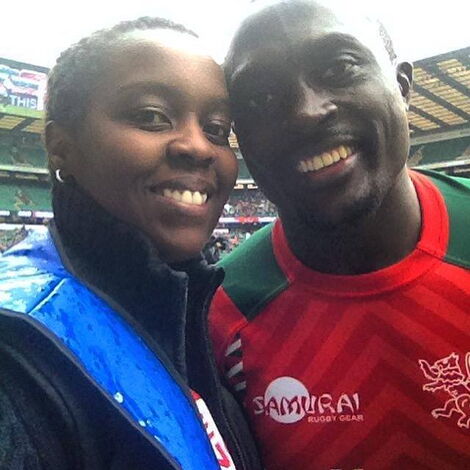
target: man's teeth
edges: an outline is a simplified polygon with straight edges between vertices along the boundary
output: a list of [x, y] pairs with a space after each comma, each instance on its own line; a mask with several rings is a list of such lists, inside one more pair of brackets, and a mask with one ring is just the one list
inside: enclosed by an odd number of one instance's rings
[[306, 173], [312, 171], [316, 171], [334, 164], [342, 159], [346, 159], [347, 158], [354, 153], [354, 149], [351, 147], [346, 145], [342, 145], [338, 147], [331, 150], [302, 161], [298, 165], [298, 170], [303, 173]]
[[206, 202], [208, 197], [206, 193], [202, 193], [198, 191], [193, 192], [188, 190], [181, 191], [165, 188], [163, 191], [163, 196], [170, 199], [187, 204], [194, 205], [202, 205]]

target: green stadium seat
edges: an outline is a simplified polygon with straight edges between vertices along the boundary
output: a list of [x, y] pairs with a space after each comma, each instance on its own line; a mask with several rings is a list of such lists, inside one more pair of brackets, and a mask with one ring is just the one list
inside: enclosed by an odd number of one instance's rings
[[462, 138], [449, 140], [429, 143], [425, 144], [412, 146], [410, 153], [410, 161], [412, 161], [414, 165], [423, 165], [443, 162], [452, 161], [466, 154], [470, 156], [470, 137], [464, 137]]
[[16, 183], [2, 182], [0, 185], [0, 209], [14, 211], [22, 210], [45, 211], [51, 211], [51, 204], [50, 189], [47, 187], [43, 187], [35, 184], [25, 183]]

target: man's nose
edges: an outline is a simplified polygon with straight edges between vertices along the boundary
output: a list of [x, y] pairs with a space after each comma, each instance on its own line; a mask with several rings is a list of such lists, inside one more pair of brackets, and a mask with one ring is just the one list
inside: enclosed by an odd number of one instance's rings
[[173, 140], [168, 145], [167, 150], [167, 154], [172, 162], [179, 163], [187, 163], [188, 165], [209, 167], [215, 160], [216, 154], [212, 145], [205, 134], [198, 119], [194, 116], [185, 120], [179, 127], [177, 134]]
[[325, 123], [337, 117], [338, 108], [332, 99], [331, 95], [327, 90], [315, 88], [301, 79], [298, 84], [293, 105], [292, 113], [289, 124], [293, 131], [311, 130], [315, 126]]

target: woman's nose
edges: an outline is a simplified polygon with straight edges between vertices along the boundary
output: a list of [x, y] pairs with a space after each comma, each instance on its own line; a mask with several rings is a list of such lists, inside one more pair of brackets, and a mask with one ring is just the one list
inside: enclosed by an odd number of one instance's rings
[[195, 166], [208, 166], [214, 162], [216, 157], [213, 146], [205, 134], [198, 120], [194, 116], [181, 124], [177, 136], [169, 143], [167, 152], [169, 157], [174, 160], [186, 162]]

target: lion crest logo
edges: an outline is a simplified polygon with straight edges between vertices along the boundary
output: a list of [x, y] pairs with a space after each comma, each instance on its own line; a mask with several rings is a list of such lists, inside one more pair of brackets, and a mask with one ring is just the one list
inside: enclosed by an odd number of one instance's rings
[[460, 364], [460, 358], [458, 354], [452, 353], [445, 357], [436, 361], [432, 364], [425, 360], [419, 360], [420, 367], [424, 375], [429, 382], [423, 385], [423, 390], [433, 393], [440, 392], [446, 393], [449, 397], [442, 408], [435, 408], [431, 413], [434, 418], [449, 418], [454, 414], [458, 415], [457, 425], [462, 428], [470, 429], [470, 352], [466, 352], [463, 368]]

